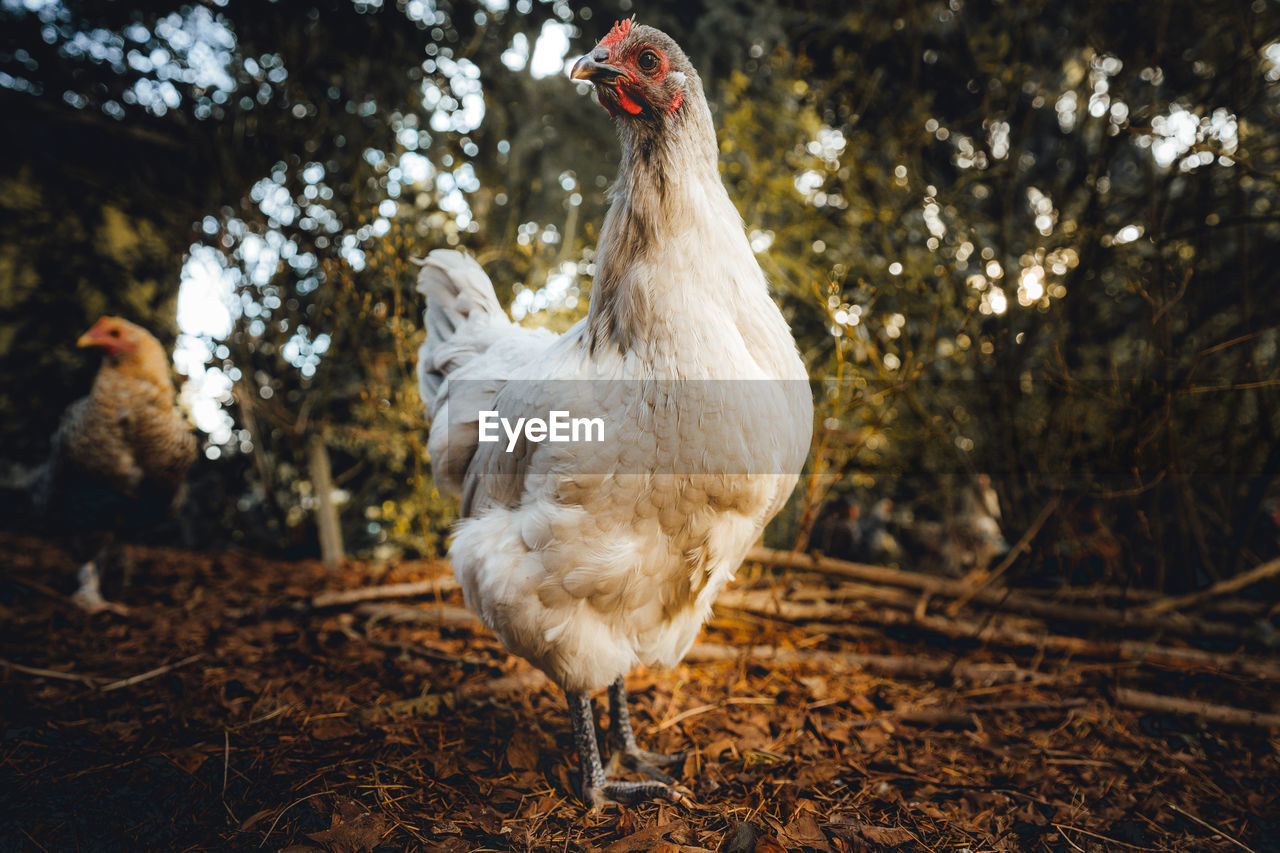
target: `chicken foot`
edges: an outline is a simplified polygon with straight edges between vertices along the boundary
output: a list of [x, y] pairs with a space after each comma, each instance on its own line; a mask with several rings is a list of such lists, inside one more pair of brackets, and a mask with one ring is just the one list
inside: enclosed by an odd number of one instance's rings
[[566, 692], [574, 742], [579, 755], [581, 778], [581, 798], [593, 811], [600, 806], [609, 803], [629, 805], [652, 799], [666, 799], [673, 802], [681, 800], [681, 795], [667, 784], [659, 781], [632, 782], [609, 779], [606, 775], [598, 749], [593, 705], [589, 694], [582, 692]]
[[93, 614], [107, 610], [122, 616], [128, 616], [128, 608], [123, 605], [104, 599], [101, 593], [98, 565], [103, 556], [101, 552], [98, 556], [83, 565], [78, 574], [79, 587], [71, 597], [71, 601], [77, 606], [88, 613]]
[[656, 753], [639, 748], [631, 724], [628, 706], [628, 700], [624, 677], [620, 676], [609, 687], [610, 715], [610, 726], [608, 736], [611, 754], [608, 773], [616, 774], [623, 768], [633, 769], [652, 779], [668, 784], [672, 784], [676, 781], [660, 768], [675, 765], [684, 759], [683, 753], [671, 754]]

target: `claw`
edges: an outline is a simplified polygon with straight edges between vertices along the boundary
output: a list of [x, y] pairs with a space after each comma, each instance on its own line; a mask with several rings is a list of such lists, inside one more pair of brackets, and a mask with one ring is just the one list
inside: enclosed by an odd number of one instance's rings
[[684, 754], [667, 754], [655, 753], [636, 748], [628, 750], [623, 746], [614, 744], [606, 774], [610, 776], [616, 775], [624, 770], [631, 770], [641, 773], [649, 778], [668, 785], [675, 783], [675, 779], [660, 768], [677, 764], [683, 760]]
[[637, 744], [630, 720], [624, 679], [620, 677], [609, 687], [610, 707], [610, 719], [609, 740], [611, 751], [610, 772], [615, 773], [624, 768], [637, 771], [651, 778], [667, 784], [673, 784], [675, 780], [659, 768], [677, 765], [684, 760], [684, 753], [671, 754], [657, 753], [641, 749]]
[[[568, 692], [567, 696], [575, 745], [579, 755], [581, 770], [580, 792], [583, 801], [593, 811], [607, 804], [630, 805], [651, 800], [681, 801], [685, 796], [671, 786], [676, 782], [655, 765], [672, 763], [679, 757], [648, 753], [635, 747], [633, 734], [628, 747], [624, 738], [622, 747], [613, 750], [608, 775], [601, 762], [596, 737], [594, 713], [590, 697], [585, 693]], [[622, 781], [609, 778], [622, 765], [649, 775], [654, 781]], [[613, 731], [620, 737], [630, 733], [629, 722], [620, 727], [615, 715]]]
[[654, 800], [665, 800], [672, 803], [679, 803], [683, 798], [682, 794], [667, 784], [659, 781], [633, 782], [608, 780], [602, 784], [583, 789], [583, 800], [594, 811], [606, 805], [613, 804], [627, 806]]

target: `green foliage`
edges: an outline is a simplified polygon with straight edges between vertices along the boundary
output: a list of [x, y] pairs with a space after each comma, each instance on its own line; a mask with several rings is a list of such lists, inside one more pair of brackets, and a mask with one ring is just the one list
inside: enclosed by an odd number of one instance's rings
[[1244, 16], [1219, 17], [1203, 4], [1170, 4], [1163, 14], [1196, 26], [1136, 27], [1120, 6], [1088, 13], [1054, 4], [996, 11], [960, 3], [914, 6], [907, 18], [888, 4], [864, 4], [821, 30], [801, 34], [773, 63], [775, 83], [726, 117], [746, 144], [780, 135], [824, 147], [812, 134], [812, 113], [842, 135], [846, 153], [823, 168], [793, 160], [787, 166], [806, 177], [809, 203], [777, 235], [770, 252], [775, 279], [789, 280], [788, 294], [830, 280], [815, 322], [798, 322], [817, 374], [840, 378], [828, 383], [829, 429], [815, 493], [835, 484], [870, 497], [893, 493], [942, 511], [948, 474], [995, 474], [1017, 530], [1055, 493], [1103, 505], [1102, 515], [1126, 538], [1129, 578], [1182, 585], [1233, 569], [1250, 549], [1247, 533], [1277, 470], [1276, 325], [1280, 303], [1263, 247], [1280, 237], [1280, 221], [1270, 214], [1278, 177], [1275, 17], [1263, 6]]
[[[948, 2], [815, 3], [649, 4], [641, 17], [678, 37], [702, 72], [720, 131], [723, 174], [811, 369], [821, 419], [806, 485], [769, 535], [779, 544], [803, 539], [815, 506], [834, 490], [867, 501], [889, 496], [924, 513], [945, 514], [953, 484], [989, 472], [1005, 502], [1007, 531], [1018, 532], [1055, 496], [1066, 509], [1038, 540], [1035, 561], [1068, 575], [1072, 508], [1085, 508], [1124, 545], [1123, 579], [1182, 587], [1264, 557], [1257, 535], [1280, 468], [1276, 354], [1280, 299], [1269, 251], [1279, 238], [1280, 15], [1273, 4], [1167, 3], [1162, 5]], [[210, 367], [232, 387], [223, 402], [235, 421], [202, 477], [215, 530], [233, 529], [246, 543], [304, 550], [314, 542], [306, 446], [318, 434], [330, 449], [350, 549], [438, 553], [454, 510], [431, 486], [412, 367], [421, 332], [412, 258], [444, 244], [475, 252], [520, 321], [563, 330], [586, 309], [596, 234], [618, 157], [610, 121], [562, 75], [536, 78], [502, 58], [555, 19], [571, 26], [582, 50], [628, 9], [536, 2], [497, 12], [477, 1], [446, 7], [330, 1], [165, 8], [144, 4], [51, 4], [34, 13], [4, 6], [0, 101], [14, 120], [14, 154], [0, 165], [0, 377], [0, 405], [30, 410], [0, 426], [15, 458], [35, 456], [57, 413], [89, 377], [69, 343], [104, 309], [169, 329], [178, 272], [194, 241], [215, 252], [231, 293], [233, 330], [211, 346]], [[208, 74], [174, 33], [212, 33], [226, 77]], [[169, 52], [172, 96], [163, 100], [155, 50]]]

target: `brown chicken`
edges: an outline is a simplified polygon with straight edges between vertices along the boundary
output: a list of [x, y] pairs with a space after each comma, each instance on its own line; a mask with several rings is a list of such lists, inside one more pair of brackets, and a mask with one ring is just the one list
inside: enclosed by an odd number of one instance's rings
[[175, 406], [175, 393], [166, 352], [153, 335], [137, 325], [118, 317], [103, 317], [78, 340], [77, 346], [101, 349], [105, 356], [89, 395], [68, 406], [53, 437], [51, 453], [33, 485], [34, 509], [47, 528], [61, 536], [76, 560], [87, 560], [79, 571], [80, 586], [72, 601], [90, 613], [107, 609], [123, 613], [124, 608], [101, 597], [98, 568], [119, 531], [140, 531], [165, 519], [181, 502], [184, 478], [196, 455], [196, 441], [189, 424]]

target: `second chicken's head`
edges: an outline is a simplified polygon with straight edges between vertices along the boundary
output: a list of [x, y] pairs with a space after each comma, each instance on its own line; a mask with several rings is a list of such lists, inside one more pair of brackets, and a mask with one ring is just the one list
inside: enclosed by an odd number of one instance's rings
[[137, 351], [151, 335], [140, 327], [122, 318], [110, 316], [103, 316], [77, 340], [77, 347], [90, 347], [103, 350], [108, 356], [117, 357]]
[[106, 353], [106, 357], [114, 364], [124, 364], [128, 362], [149, 362], [158, 360], [166, 366], [164, 349], [151, 333], [137, 324], [116, 316], [104, 316], [76, 341], [77, 347], [91, 347]]
[[691, 85], [696, 85], [697, 76], [684, 52], [668, 35], [652, 27], [634, 24], [632, 20], [624, 20], [616, 23], [606, 36], [587, 54], [577, 61], [570, 74], [573, 79], [589, 81], [594, 85], [598, 100], [613, 117], [658, 121], [679, 113]]
[[169, 374], [170, 365], [165, 349], [151, 333], [142, 327], [119, 317], [103, 316], [77, 340], [77, 346], [102, 350], [106, 356], [103, 367], [115, 374], [129, 376], [163, 388], [171, 388]]

